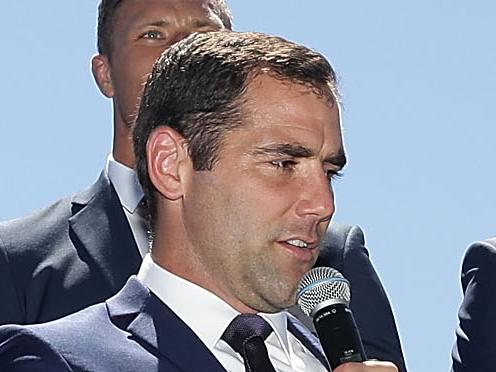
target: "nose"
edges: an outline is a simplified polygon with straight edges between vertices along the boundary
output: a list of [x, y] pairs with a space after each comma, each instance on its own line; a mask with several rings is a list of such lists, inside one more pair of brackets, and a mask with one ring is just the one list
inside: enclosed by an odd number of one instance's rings
[[318, 221], [330, 220], [335, 210], [334, 203], [334, 196], [331, 184], [326, 176], [321, 171], [317, 177], [309, 177], [301, 184], [301, 196], [298, 201], [296, 207], [296, 213], [300, 216], [315, 216], [320, 220]]

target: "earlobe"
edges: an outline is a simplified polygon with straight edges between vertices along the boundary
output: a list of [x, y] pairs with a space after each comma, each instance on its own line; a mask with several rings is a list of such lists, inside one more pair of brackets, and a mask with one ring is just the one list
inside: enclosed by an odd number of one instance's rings
[[107, 56], [100, 54], [96, 54], [92, 59], [91, 63], [92, 71], [95, 81], [98, 86], [100, 90], [106, 97], [111, 98], [114, 96], [114, 91], [111, 77], [111, 73], [110, 64]]
[[184, 180], [181, 174], [181, 167], [187, 157], [187, 150], [184, 145], [184, 138], [178, 133], [170, 127], [163, 126], [156, 129], [151, 133], [147, 143], [147, 157], [149, 177], [151, 181], [159, 193], [169, 200], [177, 200], [183, 196], [184, 186]]

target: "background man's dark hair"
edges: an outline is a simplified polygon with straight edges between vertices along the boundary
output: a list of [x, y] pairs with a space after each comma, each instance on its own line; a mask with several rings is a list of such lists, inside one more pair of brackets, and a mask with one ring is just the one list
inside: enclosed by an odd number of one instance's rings
[[250, 81], [258, 75], [265, 74], [282, 81], [299, 84], [309, 88], [316, 94], [326, 98], [333, 104], [338, 96], [335, 74], [330, 64], [321, 54], [278, 37], [255, 33], [221, 32], [195, 33], [172, 46], [157, 62], [148, 80], [133, 131], [134, 150], [138, 175], [149, 204], [153, 227], [155, 208], [154, 188], [148, 176], [146, 153], [146, 144], [150, 134], [156, 128], [163, 125], [171, 127], [185, 138], [192, 161], [195, 170], [211, 170], [216, 161], [225, 133], [242, 125], [244, 114], [244, 93]]
[[[117, 9], [125, 0], [101, 0], [98, 9], [97, 41], [97, 47], [99, 53], [110, 57], [112, 41], [112, 32], [114, 17]], [[226, 0], [210, 0], [209, 5], [214, 14], [218, 16], [226, 29], [231, 30], [232, 28], [232, 17], [229, 9], [225, 1]]]

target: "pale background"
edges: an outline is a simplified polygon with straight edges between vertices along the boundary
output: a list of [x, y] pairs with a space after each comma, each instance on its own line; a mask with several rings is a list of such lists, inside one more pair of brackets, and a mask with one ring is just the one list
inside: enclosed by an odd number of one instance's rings
[[[236, 29], [274, 33], [308, 45], [322, 52], [331, 60], [339, 75], [344, 99], [344, 133], [350, 162], [343, 179], [336, 184], [337, 206], [336, 221], [359, 224], [365, 230], [372, 258], [392, 301], [410, 371], [433, 372], [448, 370], [457, 310], [460, 301], [459, 268], [464, 251], [470, 242], [496, 234], [492, 213], [496, 200], [494, 192], [495, 124], [496, 51], [494, 46], [496, 2], [480, 0], [355, 1], [230, 0]], [[2, 161], [0, 188], [0, 219], [18, 217], [90, 185], [102, 169], [111, 143], [111, 105], [99, 93], [90, 74], [89, 59], [95, 51], [96, 0], [3, 0], [0, 13], [1, 56], [0, 61], [0, 154]]]

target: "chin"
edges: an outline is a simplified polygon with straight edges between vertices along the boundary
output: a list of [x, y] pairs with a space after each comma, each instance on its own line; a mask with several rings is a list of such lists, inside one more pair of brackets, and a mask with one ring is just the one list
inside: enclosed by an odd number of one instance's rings
[[296, 289], [290, 293], [288, 293], [287, 288], [285, 290], [282, 288], [273, 287], [267, 295], [263, 296], [263, 295], [256, 298], [252, 298], [253, 302], [247, 305], [258, 312], [269, 313], [276, 313], [284, 310], [292, 306], [296, 303]]
[[296, 296], [297, 291], [297, 287], [289, 289], [287, 287], [285, 290], [279, 289], [279, 294], [278, 298], [273, 299], [271, 303], [271, 304], [276, 310], [275, 312], [281, 311], [286, 309], [296, 304], [297, 299]]

